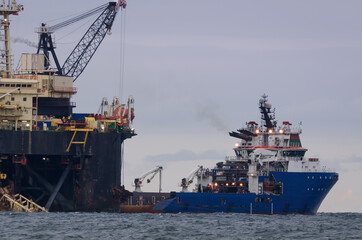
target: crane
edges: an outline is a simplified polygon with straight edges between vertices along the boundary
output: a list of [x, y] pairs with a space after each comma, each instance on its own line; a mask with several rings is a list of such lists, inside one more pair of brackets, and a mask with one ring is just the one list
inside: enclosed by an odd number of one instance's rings
[[151, 176], [147, 179], [147, 183], [150, 183], [157, 173], [159, 173], [159, 194], [161, 191], [161, 173], [163, 169], [163, 167], [161, 166], [157, 166], [156, 168], [148, 172], [141, 177], [139, 178], [135, 178], [134, 183], [135, 188], [135, 192], [142, 192], [141, 189], [142, 184], [145, 178], [150, 175]]
[[[37, 52], [38, 54], [42, 50], [44, 54], [44, 65], [45, 69], [49, 69], [50, 65], [49, 58], [49, 52], [52, 54], [57, 70], [56, 74], [63, 76], [71, 76], [76, 80], [83, 71], [87, 65], [106, 35], [106, 33], [110, 31], [119, 8], [125, 8], [127, 4], [125, 0], [118, 0], [118, 2], [110, 2], [70, 19], [50, 27], [43, 23], [41, 25], [38, 31], [39, 35], [39, 40]], [[52, 34], [53, 32], [71, 24], [93, 15], [100, 12], [101, 12], [97, 19], [93, 23], [78, 43], [61, 67], [55, 52], [55, 47], [52, 40]]]
[[197, 176], [202, 176], [204, 170], [202, 165], [201, 165], [196, 168], [196, 169], [191, 172], [187, 178], [183, 178], [180, 185], [182, 188], [182, 192], [187, 192], [187, 190], [189, 186], [193, 181], [193, 179]]

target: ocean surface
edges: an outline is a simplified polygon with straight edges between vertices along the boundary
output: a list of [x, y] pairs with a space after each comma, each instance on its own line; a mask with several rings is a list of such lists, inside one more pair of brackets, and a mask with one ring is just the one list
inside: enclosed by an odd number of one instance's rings
[[311, 216], [303, 215], [256, 215], [223, 213], [207, 214], [147, 214], [95, 213], [32, 213], [10, 212], [0, 212], [0, 239], [286, 239], [362, 239], [362, 213], [320, 213]]

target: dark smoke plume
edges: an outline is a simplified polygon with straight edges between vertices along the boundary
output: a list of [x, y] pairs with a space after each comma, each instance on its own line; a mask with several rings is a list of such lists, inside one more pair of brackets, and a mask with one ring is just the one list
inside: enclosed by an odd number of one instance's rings
[[27, 46], [36, 48], [39, 46], [36, 43], [32, 42], [29, 40], [23, 38], [15, 37], [17, 38], [12, 38], [12, 42], [15, 43], [22, 43], [27, 45]]

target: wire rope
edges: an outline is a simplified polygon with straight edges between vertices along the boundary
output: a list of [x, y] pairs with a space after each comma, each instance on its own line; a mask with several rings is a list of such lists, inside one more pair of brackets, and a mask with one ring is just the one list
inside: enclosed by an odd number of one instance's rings
[[124, 65], [125, 59], [125, 39], [126, 31], [125, 33], [126, 21], [126, 10], [125, 8], [121, 8], [121, 33], [120, 42], [121, 40], [120, 47], [120, 76], [119, 89], [118, 96], [119, 96], [122, 103], [123, 99], [123, 94], [124, 76], [124, 69], [125, 63]]
[[79, 21], [90, 16], [105, 10], [104, 9], [108, 6], [108, 4], [104, 4], [100, 6], [82, 14], [75, 17], [62, 22], [57, 24], [50, 27], [49, 28], [50, 31], [55, 31], [59, 29], [69, 25], [71, 24]]
[[122, 173], [120, 174], [122, 174], [121, 179], [121, 183], [120, 185], [122, 185], [122, 184], [125, 185], [124, 181], [125, 177], [124, 176], [125, 172], [124, 163], [124, 145], [125, 143], [124, 140], [121, 144], [121, 169]]
[[88, 10], [85, 10], [75, 13], [65, 16], [54, 19], [53, 19], [46, 21], [47, 23], [56, 22], [63, 19], [68, 19], [74, 16], [78, 16], [87, 12], [91, 11], [92, 9]]
[[[57, 39], [57, 41], [61, 40], [75, 32], [80, 29], [87, 24], [88, 26], [89, 24], [89, 23], [94, 21], [94, 19], [89, 19], [89, 20], [85, 22], [78, 27], [68, 33], [61, 37]], [[59, 44], [65, 44], [63, 43], [56, 43]], [[75, 43], [77, 43], [76, 41]]]
[[[124, 62], [125, 56], [124, 58], [125, 44], [125, 24], [126, 14], [126, 10], [125, 8], [121, 8], [121, 28], [120, 35], [121, 33], [120, 39], [121, 43], [120, 44], [120, 79], [118, 93], [119, 98], [121, 103], [123, 102], [123, 91], [124, 71]], [[124, 145], [125, 143], [123, 141], [121, 148], [121, 165], [122, 177], [121, 175], [122, 181], [120, 182], [124, 184], [125, 172], [124, 163]]]

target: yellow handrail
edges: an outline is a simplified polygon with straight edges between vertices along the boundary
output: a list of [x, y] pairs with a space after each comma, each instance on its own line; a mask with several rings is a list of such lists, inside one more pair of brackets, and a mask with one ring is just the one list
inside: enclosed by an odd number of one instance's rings
[[10, 209], [14, 210], [15, 211], [34, 212], [48, 212], [45, 208], [40, 206], [34, 202], [19, 194], [14, 195], [14, 197], [11, 197], [11, 196], [7, 194], [3, 194], [2, 199], [1, 197], [0, 202], [7, 202], [9, 205]]

